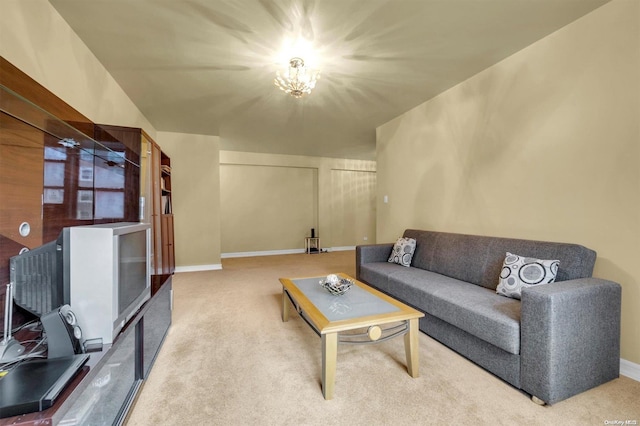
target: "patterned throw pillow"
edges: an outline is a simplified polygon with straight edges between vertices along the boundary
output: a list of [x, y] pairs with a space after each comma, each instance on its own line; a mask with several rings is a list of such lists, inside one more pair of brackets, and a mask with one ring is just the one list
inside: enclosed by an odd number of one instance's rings
[[512, 298], [520, 299], [522, 289], [536, 285], [551, 283], [555, 281], [559, 265], [559, 260], [543, 260], [532, 258], [523, 257], [507, 252], [500, 275], [499, 283], [496, 290], [497, 293]]
[[412, 257], [414, 253], [416, 245], [416, 240], [412, 238], [400, 237], [394, 245], [393, 249], [389, 258], [387, 262], [398, 264], [404, 266], [409, 267], [411, 263]]

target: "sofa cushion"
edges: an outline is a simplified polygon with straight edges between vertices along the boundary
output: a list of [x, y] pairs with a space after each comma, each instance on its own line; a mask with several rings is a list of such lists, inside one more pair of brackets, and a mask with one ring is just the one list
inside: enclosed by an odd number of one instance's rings
[[361, 279], [398, 299], [453, 325], [512, 354], [519, 354], [520, 346], [520, 304], [518, 300], [503, 297], [488, 289], [436, 273], [413, 267], [405, 268], [398, 265], [379, 262], [361, 265]]
[[370, 285], [386, 292], [388, 288], [388, 277], [396, 270], [406, 269], [406, 268], [394, 263], [382, 262], [373, 262], [361, 265], [358, 279]]
[[416, 239], [416, 248], [412, 262], [412, 266], [427, 270], [495, 290], [497, 285], [504, 258], [505, 252], [516, 253], [523, 256], [545, 259], [558, 259], [560, 263], [556, 281], [563, 281], [573, 279], [591, 277], [596, 257], [596, 252], [580, 245], [574, 244], [482, 236], [407, 229], [403, 236]]
[[411, 266], [411, 261], [415, 250], [416, 244], [416, 240], [412, 238], [400, 237], [396, 242], [393, 247], [392, 251], [389, 257], [388, 262], [398, 264], [407, 267]]
[[554, 282], [556, 277], [559, 264], [559, 260], [544, 260], [520, 256], [507, 252], [505, 258], [496, 292], [501, 295], [517, 299], [521, 298], [522, 289], [528, 287], [535, 285], [548, 284]]

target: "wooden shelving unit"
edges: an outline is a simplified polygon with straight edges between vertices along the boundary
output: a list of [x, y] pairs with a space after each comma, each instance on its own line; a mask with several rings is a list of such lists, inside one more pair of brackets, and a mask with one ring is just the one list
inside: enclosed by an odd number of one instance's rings
[[117, 126], [110, 126], [102, 125], [101, 128], [113, 136], [131, 143], [136, 142], [141, 148], [140, 197], [144, 199], [144, 206], [140, 215], [140, 220], [151, 224], [152, 228], [151, 254], [152, 258], [152, 275], [173, 274], [175, 267], [175, 259], [173, 241], [173, 208], [171, 196], [171, 163], [170, 159], [153, 139], [141, 129]]
[[163, 274], [172, 274], [175, 269], [174, 230], [174, 222], [172, 205], [171, 178], [171, 167], [170, 158], [160, 150], [161, 205], [160, 207], [161, 233], [161, 251], [162, 257], [161, 261]]
[[172, 193], [171, 178], [171, 164], [170, 159], [161, 149], [159, 145], [146, 135], [144, 135], [148, 150], [150, 169], [151, 186], [150, 203], [150, 221], [152, 225], [154, 270], [154, 274], [172, 274], [175, 269], [175, 254], [173, 242], [174, 238]]

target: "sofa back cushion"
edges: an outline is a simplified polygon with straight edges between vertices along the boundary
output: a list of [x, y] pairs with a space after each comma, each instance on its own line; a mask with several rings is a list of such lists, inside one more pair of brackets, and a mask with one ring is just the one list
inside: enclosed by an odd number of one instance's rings
[[427, 270], [495, 290], [506, 253], [510, 252], [521, 256], [545, 259], [558, 259], [560, 263], [556, 281], [563, 281], [573, 279], [591, 277], [596, 257], [596, 252], [583, 246], [574, 244], [470, 235], [408, 229], [403, 236], [416, 239], [416, 247], [411, 266]]

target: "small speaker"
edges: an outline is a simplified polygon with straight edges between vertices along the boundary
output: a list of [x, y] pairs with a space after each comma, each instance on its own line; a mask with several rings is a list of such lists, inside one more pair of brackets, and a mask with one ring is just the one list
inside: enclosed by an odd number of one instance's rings
[[315, 229], [313, 228], [311, 228], [311, 238], [315, 238]]
[[77, 321], [76, 315], [74, 314], [69, 305], [65, 305], [48, 313], [41, 317], [43, 328], [47, 338], [48, 350], [48, 359], [70, 356], [84, 352], [81, 341], [82, 339], [82, 331]]

